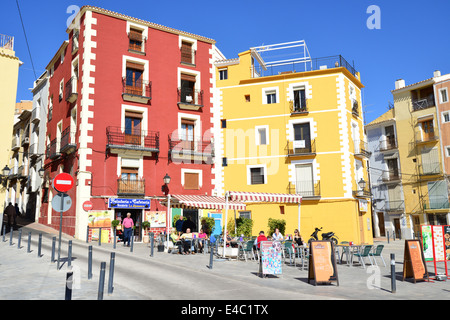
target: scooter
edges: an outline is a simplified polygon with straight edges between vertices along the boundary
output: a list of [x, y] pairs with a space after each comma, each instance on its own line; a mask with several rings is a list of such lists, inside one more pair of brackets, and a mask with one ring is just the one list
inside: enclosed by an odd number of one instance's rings
[[[322, 240], [331, 240], [336, 246], [338, 243], [338, 238], [335, 234], [334, 232], [329, 232], [327, 233], [322, 233]], [[312, 241], [318, 241], [318, 232], [322, 230], [322, 226], [320, 229], [316, 227], [314, 232], [311, 235], [311, 237], [308, 242], [309, 243]]]

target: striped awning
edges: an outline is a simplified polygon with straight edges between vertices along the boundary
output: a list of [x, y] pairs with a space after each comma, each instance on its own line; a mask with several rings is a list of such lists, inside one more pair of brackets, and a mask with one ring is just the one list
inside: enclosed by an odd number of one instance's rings
[[239, 201], [247, 203], [250, 202], [256, 202], [289, 203], [301, 203], [302, 199], [302, 196], [298, 194], [290, 194], [268, 193], [241, 192], [230, 191], [228, 193], [231, 200], [235, 201]]
[[[203, 195], [171, 195], [171, 207], [176, 208], [188, 208], [211, 209], [225, 209], [226, 205], [226, 201], [224, 197], [209, 196]], [[239, 201], [235, 200], [228, 199], [228, 208], [232, 210], [246, 210], [246, 204]], [[167, 205], [167, 199], [162, 202], [165, 205]]]

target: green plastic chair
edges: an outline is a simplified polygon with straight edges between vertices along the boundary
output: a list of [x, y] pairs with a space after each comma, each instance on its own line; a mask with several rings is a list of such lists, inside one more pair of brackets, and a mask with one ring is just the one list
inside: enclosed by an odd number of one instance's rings
[[370, 252], [369, 255], [373, 257], [376, 265], [377, 265], [377, 262], [375, 257], [380, 257], [383, 262], [383, 263], [386, 268], [386, 264], [384, 259], [382, 255], [381, 254], [384, 247], [384, 245], [377, 245], [377, 246], [374, 251], [375, 252]]
[[366, 247], [365, 245], [361, 253], [355, 253], [352, 255], [358, 257], [359, 260], [365, 269], [364, 258], [367, 257], [371, 263], [372, 267], [373, 265], [373, 264], [369, 254], [372, 249], [372, 245], [367, 245]]
[[239, 246], [239, 250], [244, 256], [246, 263], [247, 261], [247, 256], [250, 252], [252, 255], [253, 260], [256, 260], [255, 255], [253, 249], [254, 242], [253, 240], [249, 240], [244, 244]]
[[286, 255], [289, 255], [290, 263], [291, 266], [292, 264], [292, 258], [293, 256], [294, 267], [295, 265], [295, 254], [293, 246], [291, 241], [287, 240], [289, 241], [285, 241], [283, 250], [284, 262], [285, 264], [286, 259]]

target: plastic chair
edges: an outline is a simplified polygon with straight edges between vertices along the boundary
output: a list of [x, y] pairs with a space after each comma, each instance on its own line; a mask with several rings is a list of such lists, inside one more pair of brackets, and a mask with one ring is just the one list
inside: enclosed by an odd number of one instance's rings
[[364, 258], [367, 257], [371, 263], [372, 267], [373, 265], [373, 264], [369, 254], [372, 249], [372, 245], [367, 245], [366, 247], [365, 245], [362, 251], [363, 252], [357, 253], [353, 253], [353, 257], [354, 256], [358, 257], [359, 260], [365, 269]]
[[255, 259], [255, 255], [253, 251], [253, 246], [254, 242], [255, 241], [251, 240], [244, 243], [240, 244], [239, 245], [239, 253], [242, 253], [244, 257], [246, 262], [247, 262], [247, 256], [250, 252], [252, 255], [252, 259], [256, 260]]
[[381, 257], [382, 260], [385, 267], [386, 267], [386, 264], [382, 255], [381, 254], [384, 247], [384, 245], [377, 245], [377, 246], [374, 250], [374, 252], [370, 252], [369, 255], [373, 257], [376, 265], [377, 265], [377, 262], [375, 257]]
[[295, 265], [295, 256], [294, 249], [292, 243], [292, 241], [285, 241], [283, 250], [283, 254], [284, 262], [283, 262], [284, 264], [286, 260], [286, 256], [288, 253], [290, 261], [290, 265], [292, 265], [292, 256], [294, 261], [294, 267]]

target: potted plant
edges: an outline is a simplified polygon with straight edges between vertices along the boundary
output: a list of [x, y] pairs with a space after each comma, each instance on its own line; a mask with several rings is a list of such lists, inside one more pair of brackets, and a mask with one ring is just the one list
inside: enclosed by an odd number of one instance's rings
[[144, 230], [143, 242], [146, 243], [150, 242], [149, 241], [148, 229], [149, 229], [151, 225], [149, 221], [143, 221], [142, 223], [142, 227]]

